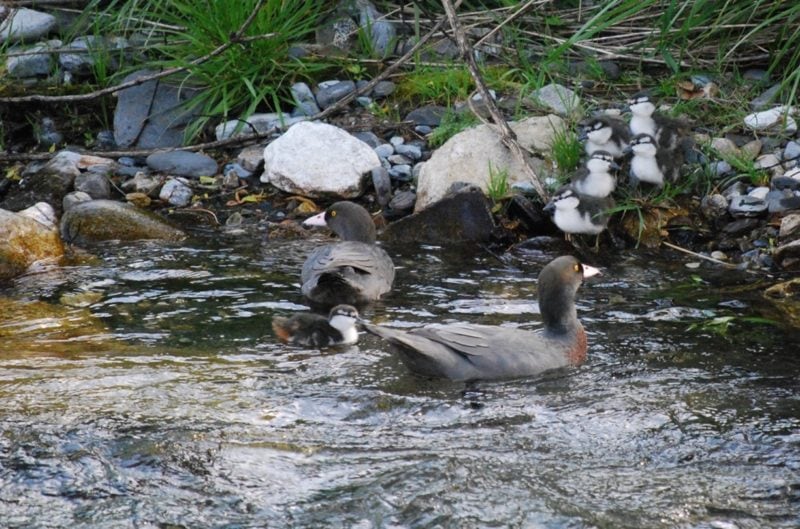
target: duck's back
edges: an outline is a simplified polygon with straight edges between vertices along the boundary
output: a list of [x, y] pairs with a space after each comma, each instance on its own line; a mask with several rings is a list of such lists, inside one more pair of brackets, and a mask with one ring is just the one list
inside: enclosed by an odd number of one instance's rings
[[430, 325], [410, 332], [397, 331], [383, 327], [367, 326], [367, 330], [388, 340], [397, 347], [404, 362], [411, 370], [424, 375], [444, 377], [455, 380], [498, 379], [530, 376], [549, 370], [582, 363], [585, 359], [586, 345], [585, 334], [582, 327], [562, 335], [502, 327], [466, 324]]
[[313, 300], [322, 303], [329, 303], [325, 298], [334, 298], [331, 303], [359, 303], [377, 299], [390, 290], [394, 279], [394, 267], [390, 257], [383, 249], [375, 245], [354, 241], [344, 241], [317, 248], [308, 258], [302, 268], [301, 277], [303, 294]]

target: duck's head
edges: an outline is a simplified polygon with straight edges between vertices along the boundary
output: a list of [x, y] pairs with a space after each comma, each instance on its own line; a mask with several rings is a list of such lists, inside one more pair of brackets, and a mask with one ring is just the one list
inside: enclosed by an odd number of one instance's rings
[[327, 226], [342, 239], [348, 241], [358, 241], [368, 243], [374, 243], [376, 238], [375, 224], [366, 209], [359, 205], [348, 201], [341, 201], [333, 204], [323, 212], [307, 219], [303, 222], [303, 226]]

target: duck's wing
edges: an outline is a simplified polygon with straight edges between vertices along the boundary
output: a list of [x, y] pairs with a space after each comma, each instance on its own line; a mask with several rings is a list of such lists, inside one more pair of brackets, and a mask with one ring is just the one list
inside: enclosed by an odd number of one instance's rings
[[313, 277], [328, 272], [343, 268], [352, 268], [356, 273], [380, 276], [390, 285], [393, 281], [395, 270], [391, 259], [383, 249], [377, 246], [354, 241], [345, 241], [324, 246], [317, 249], [309, 256], [303, 266], [301, 279], [304, 283]]

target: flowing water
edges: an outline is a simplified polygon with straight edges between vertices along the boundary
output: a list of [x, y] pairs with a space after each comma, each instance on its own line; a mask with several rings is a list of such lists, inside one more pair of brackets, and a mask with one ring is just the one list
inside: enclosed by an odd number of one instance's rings
[[[253, 236], [201, 236], [178, 247], [145, 242], [101, 245], [71, 266], [39, 270], [0, 287], [0, 528], [281, 528], [285, 527], [382, 528], [797, 528], [800, 524], [800, 332], [741, 320], [746, 316], [771, 316], [748, 277], [630, 253], [611, 257], [602, 277], [590, 279], [579, 291], [579, 314], [590, 336], [589, 360], [585, 365], [529, 379], [464, 384], [412, 376], [377, 338], [363, 335], [359, 345], [320, 351], [277, 344], [270, 330], [270, 317], [304, 309], [297, 281], [302, 259], [319, 240], [259, 243]], [[499, 258], [487, 252], [424, 247], [391, 249], [399, 272], [391, 296], [364, 311], [365, 318], [392, 326], [411, 327], [432, 322], [471, 321], [534, 328], [539, 326], [535, 275], [555, 254], [520, 248]]]

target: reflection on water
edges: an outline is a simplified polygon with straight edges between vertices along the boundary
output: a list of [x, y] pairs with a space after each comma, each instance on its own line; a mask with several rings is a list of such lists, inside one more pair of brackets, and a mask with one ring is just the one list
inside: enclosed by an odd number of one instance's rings
[[[320, 527], [731, 528], [796, 527], [800, 524], [800, 364], [797, 331], [733, 321], [725, 336], [702, 324], [712, 317], [766, 315], [756, 292], [737, 287], [743, 280], [711, 270], [688, 271], [679, 263], [654, 265], [654, 259], [622, 255], [580, 291], [579, 312], [591, 338], [587, 365], [526, 380], [465, 384], [421, 379], [409, 374], [376, 337], [364, 336], [358, 346], [318, 351], [275, 344], [270, 329], [270, 317], [304, 309], [297, 281], [303, 258], [316, 242], [197, 241], [183, 248], [144, 243], [99, 246], [96, 258], [26, 276], [0, 288], [0, 519], [5, 527]], [[520, 251], [499, 257], [427, 247], [391, 249], [399, 268], [394, 293], [363, 313], [368, 319], [407, 328], [431, 322], [472, 321], [538, 328], [535, 275], [554, 255]]]

